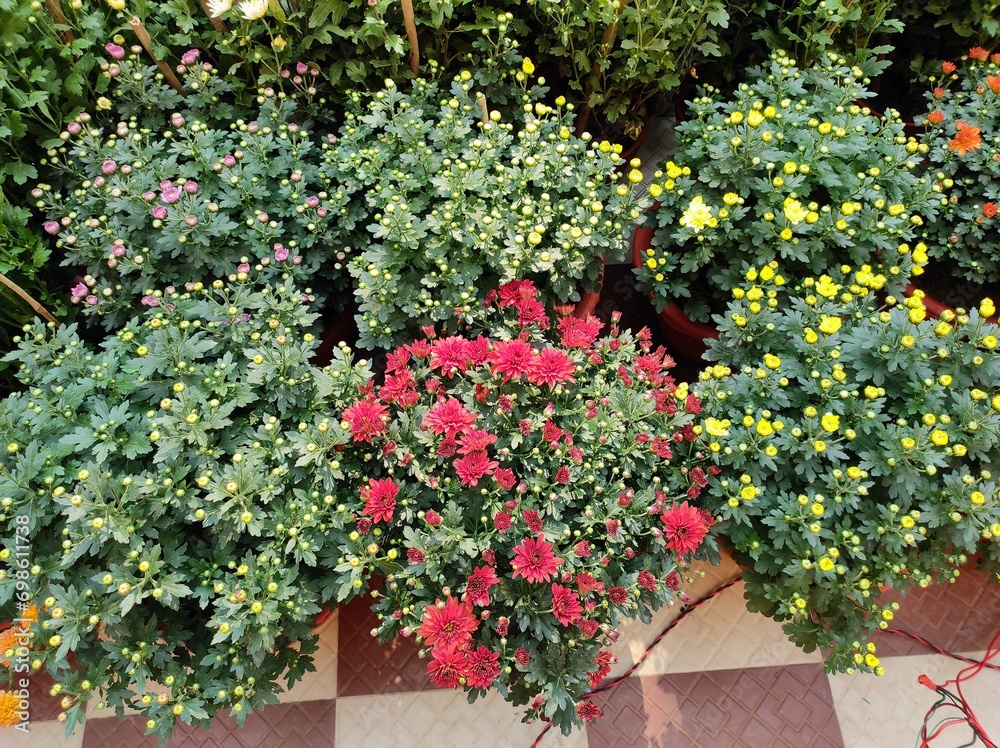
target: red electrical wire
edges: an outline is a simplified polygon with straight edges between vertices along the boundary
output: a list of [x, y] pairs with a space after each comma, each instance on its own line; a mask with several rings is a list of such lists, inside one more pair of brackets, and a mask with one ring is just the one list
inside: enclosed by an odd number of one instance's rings
[[[998, 632], [988, 647], [982, 660], [977, 661], [942, 650], [920, 638], [907, 632], [899, 632], [925, 644], [936, 651], [959, 660], [971, 663], [968, 667], [964, 668], [952, 679], [940, 685], [934, 683], [925, 675], [921, 675], [918, 682], [941, 695], [940, 699], [931, 707], [925, 715], [919, 736], [920, 740], [920, 748], [929, 748], [930, 742], [940, 736], [947, 728], [957, 725], [966, 724], [972, 728], [974, 735], [973, 744], [977, 737], [988, 748], [998, 748], [997, 744], [991, 740], [962, 692], [962, 683], [970, 680], [987, 668], [1000, 669], [989, 661], [1000, 654], [1000, 632]], [[956, 716], [946, 719], [929, 736], [927, 732], [929, 723], [937, 710], [946, 707], [956, 708], [962, 716]], [[957, 696], [946, 688], [954, 683]]]
[[[643, 663], [662, 639], [688, 615], [700, 606], [735, 584], [741, 579], [743, 575], [737, 575], [698, 600], [691, 603], [685, 604], [677, 618], [670, 622], [653, 640], [641, 656], [623, 674], [603, 683], [597, 688], [583, 694], [584, 697], [590, 697], [607, 691], [615, 687], [632, 675]], [[542, 740], [553, 725], [550, 720], [529, 748], [538, 748]]]

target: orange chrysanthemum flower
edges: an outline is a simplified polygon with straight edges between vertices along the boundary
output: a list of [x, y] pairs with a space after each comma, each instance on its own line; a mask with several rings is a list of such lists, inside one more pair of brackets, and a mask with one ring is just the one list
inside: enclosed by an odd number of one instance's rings
[[949, 150], [956, 152], [961, 156], [964, 156], [966, 152], [976, 150], [982, 146], [982, 140], [980, 130], [978, 127], [969, 126], [964, 120], [960, 120], [956, 125], [956, 136], [949, 141]]
[[39, 613], [38, 608], [33, 604], [29, 604], [20, 617], [22, 619], [21, 628], [26, 629], [30, 628], [31, 624], [37, 622]]
[[987, 84], [990, 89], [995, 93], [1000, 94], [1000, 75], [995, 75], [993, 76], [987, 76]]
[[942, 62], [942, 72], [946, 74], [950, 74], [955, 72], [957, 68], [954, 62], [948, 61]]
[[20, 698], [12, 692], [6, 691], [0, 691], [0, 726], [5, 727], [11, 727], [21, 722], [21, 718], [15, 713], [18, 709], [20, 705]]
[[927, 118], [932, 124], [939, 124], [943, 121], [945, 117], [944, 112], [940, 111], [932, 111], [928, 113]]
[[17, 627], [11, 627], [0, 633], [0, 666], [7, 668], [13, 663], [14, 653], [18, 645], [18, 636], [21, 630]]
[[992, 218], [997, 215], [998, 209], [998, 205], [992, 202], [988, 202], [984, 204], [982, 209], [983, 215], [987, 218]]
[[969, 49], [969, 56], [973, 59], [979, 61], [985, 62], [989, 56], [989, 52], [981, 47], [977, 46]]

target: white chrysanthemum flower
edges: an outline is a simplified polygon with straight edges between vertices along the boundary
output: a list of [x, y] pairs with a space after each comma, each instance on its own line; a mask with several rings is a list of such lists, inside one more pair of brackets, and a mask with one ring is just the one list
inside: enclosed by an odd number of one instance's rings
[[211, 18], [217, 18], [231, 10], [232, 6], [232, 0], [208, 0], [208, 8]]
[[245, 0], [238, 5], [239, 9], [242, 13], [244, 18], [248, 20], [257, 20], [264, 17], [268, 10], [269, 4], [269, 0]]

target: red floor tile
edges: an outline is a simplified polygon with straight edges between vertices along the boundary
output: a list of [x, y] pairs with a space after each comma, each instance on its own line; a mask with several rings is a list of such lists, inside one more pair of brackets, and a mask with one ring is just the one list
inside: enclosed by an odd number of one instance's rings
[[696, 748], [844, 748], [828, 682], [819, 663], [792, 666], [677, 674], [629, 679], [598, 699], [606, 716], [588, 726], [589, 748], [672, 748], [681, 746]]
[[[891, 628], [909, 631], [946, 650], [956, 652], [984, 650], [1000, 629], [1000, 584], [991, 583], [989, 573], [963, 571], [956, 582], [911, 590], [901, 597], [897, 593], [888, 592], [883, 596], [886, 601], [898, 600], [901, 608], [896, 612]], [[882, 634], [877, 641], [878, 655], [930, 654], [931, 650], [918, 643], [897, 635]]]
[[337, 676], [338, 696], [355, 696], [371, 694], [421, 690], [432, 688], [426, 669], [427, 661], [418, 658], [418, 647], [414, 641], [399, 638], [383, 646], [369, 632], [378, 625], [377, 615], [370, 610], [371, 599], [365, 596], [353, 600], [339, 610], [338, 672]]
[[[227, 715], [216, 717], [211, 730], [196, 729], [179, 723], [170, 740], [162, 748], [333, 748], [335, 737], [335, 700], [324, 700], [274, 705], [250, 715], [242, 728], [236, 726], [235, 719]], [[144, 717], [137, 716], [121, 720], [113, 718], [91, 719], [87, 721], [82, 748], [158, 748], [159, 744], [155, 738], [145, 735]]]

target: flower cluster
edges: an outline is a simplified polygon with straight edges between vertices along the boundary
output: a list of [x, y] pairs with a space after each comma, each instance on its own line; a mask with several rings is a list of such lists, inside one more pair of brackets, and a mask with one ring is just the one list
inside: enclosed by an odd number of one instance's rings
[[[564, 729], [597, 713], [582, 696], [609, 672], [612, 657], [606, 649], [620, 619], [648, 618], [650, 610], [674, 602], [681, 579], [677, 566], [701, 548], [713, 519], [688, 503], [708, 484], [706, 472], [677, 453], [696, 438], [692, 423], [700, 402], [668, 374], [672, 362], [662, 349], [651, 351], [646, 330], [634, 336], [613, 324], [607, 336], [596, 318], [561, 317], [553, 329], [530, 281], [515, 281], [488, 295], [490, 333], [425, 337], [390, 352], [384, 380], [344, 411], [342, 425], [355, 444], [369, 450], [368, 476], [347, 508], [356, 526], [343, 547], [339, 572], [352, 575], [341, 594], [362, 588], [370, 574], [384, 575], [384, 586], [375, 591], [379, 638], [416, 637], [425, 645], [432, 681], [442, 687], [464, 686], [477, 695], [491, 686], [528, 709], [528, 716], [551, 719]], [[370, 473], [376, 463], [383, 469], [381, 478]]]
[[975, 282], [1000, 281], [1000, 219], [997, 215], [1000, 204], [1000, 53], [989, 55], [983, 48], [974, 47], [964, 59], [961, 70], [954, 62], [943, 62], [940, 78], [934, 79], [934, 87], [927, 95], [929, 110], [923, 121], [928, 128], [920, 141], [928, 147], [928, 161], [934, 177], [933, 190], [940, 198], [940, 211], [936, 220], [928, 223], [925, 234], [935, 257], [947, 258], [954, 263], [952, 272]]
[[370, 96], [354, 95], [338, 145], [323, 173], [364, 204], [373, 221], [351, 240], [361, 250], [349, 264], [361, 308], [361, 343], [388, 347], [394, 333], [478, 313], [486, 289], [516, 279], [534, 279], [552, 302], [576, 301], [581, 290], [592, 290], [602, 275], [604, 256], [619, 257], [642, 206], [633, 185], [643, 177], [636, 169], [625, 179], [615, 171], [620, 160], [610, 143], [595, 144], [572, 135], [573, 115], [560, 97], [555, 109], [542, 103], [535, 88], [523, 95], [522, 122], [506, 122], [474, 88], [471, 73], [463, 72], [447, 90], [422, 78], [411, 82], [407, 93], [388, 80], [386, 88]]
[[105, 129], [98, 126], [99, 116], [83, 113], [67, 124], [62, 137], [71, 147], [63, 165], [74, 181], [65, 194], [42, 183], [32, 193], [38, 207], [50, 216], [43, 229], [58, 238], [56, 244], [64, 251], [64, 263], [82, 269], [86, 276], [73, 287], [72, 300], [103, 317], [110, 328], [125, 321], [136, 300], [164, 281], [178, 285], [230, 272], [243, 255], [282, 261], [289, 256], [300, 274], [314, 275], [324, 262], [336, 273], [335, 265], [325, 248], [339, 244], [342, 228], [348, 228], [345, 193], [322, 183], [316, 170], [323, 154], [306, 127], [294, 121], [297, 111], [294, 99], [269, 89], [261, 91], [259, 110], [254, 119], [218, 119], [219, 107], [213, 104], [220, 75], [209, 63], [198, 64], [198, 51], [187, 52], [180, 70], [191, 93], [212, 92], [207, 102], [195, 96], [169, 98], [150, 114], [139, 94], [153, 88], [146, 79], [155, 68], [141, 69], [136, 56], [114, 44], [106, 45], [111, 62], [106, 73], [117, 83], [118, 110], [137, 109], [129, 118]]
[[752, 606], [784, 622], [789, 637], [800, 646], [830, 648], [829, 668], [879, 670], [875, 653], [861, 643], [874, 627], [886, 628], [896, 606], [878, 603], [881, 587], [900, 589], [954, 579], [958, 567], [983, 544], [996, 556], [1000, 537], [1000, 491], [988, 467], [1000, 457], [1000, 399], [995, 384], [1000, 373], [999, 327], [984, 320], [997, 311], [987, 299], [978, 310], [943, 314], [940, 320], [929, 319], [919, 291], [906, 300], [876, 292], [883, 282], [866, 267], [853, 271], [848, 267], [791, 286], [770, 265], [748, 273], [720, 323], [720, 336], [707, 355], [719, 363], [703, 372], [697, 394], [703, 399], [705, 420], [697, 427], [720, 473], [711, 477], [698, 502], [721, 521], [721, 527], [744, 564], [747, 594]]
[[[0, 401], [0, 429], [5, 443], [0, 460], [0, 522], [9, 528], [0, 555], [0, 604], [6, 604], [23, 585], [42, 610], [34, 632], [42, 646], [33, 653], [31, 668], [52, 673], [70, 727], [83, 719], [87, 700], [97, 696], [97, 709], [134, 709], [145, 715], [149, 732], [166, 738], [176, 719], [206, 724], [216, 711], [233, 712], [240, 723], [308, 669], [316, 643], [308, 628], [323, 604], [333, 596], [338, 548], [330, 530], [344, 523], [336, 506], [348, 487], [349, 455], [341, 455], [348, 436], [316, 411], [340, 411], [370, 374], [343, 346], [326, 369], [310, 364], [313, 348], [311, 300], [281, 278], [281, 269], [257, 266], [228, 283], [221, 281], [153, 292], [143, 302], [145, 308], [97, 349], [82, 340], [73, 326], [51, 330], [36, 322], [7, 359], [17, 364], [26, 390]], [[18, 565], [14, 538], [31, 543], [34, 564], [27, 572]], [[29, 529], [27, 539], [11, 531], [17, 521]]]
[[[824, 64], [802, 70], [780, 52], [765, 66], [751, 69], [749, 82], [741, 84], [732, 100], [723, 100], [713, 88], [690, 103], [690, 119], [677, 127], [678, 152], [649, 192], [662, 203], [653, 216], [659, 229], [637, 268], [641, 288], [651, 293], [658, 308], [683, 298], [689, 316], [703, 322], [722, 307], [748, 265], [761, 266], [778, 259], [791, 277], [823, 273], [847, 260], [855, 264], [875, 264], [879, 257], [910, 238], [934, 208], [926, 180], [913, 174], [924, 146], [904, 137], [898, 118], [879, 118], [861, 102], [872, 95], [866, 87], [870, 70], [846, 65], [843, 59], [831, 55]], [[912, 269], [910, 257], [892, 257], [883, 271], [895, 280], [908, 277]]]

